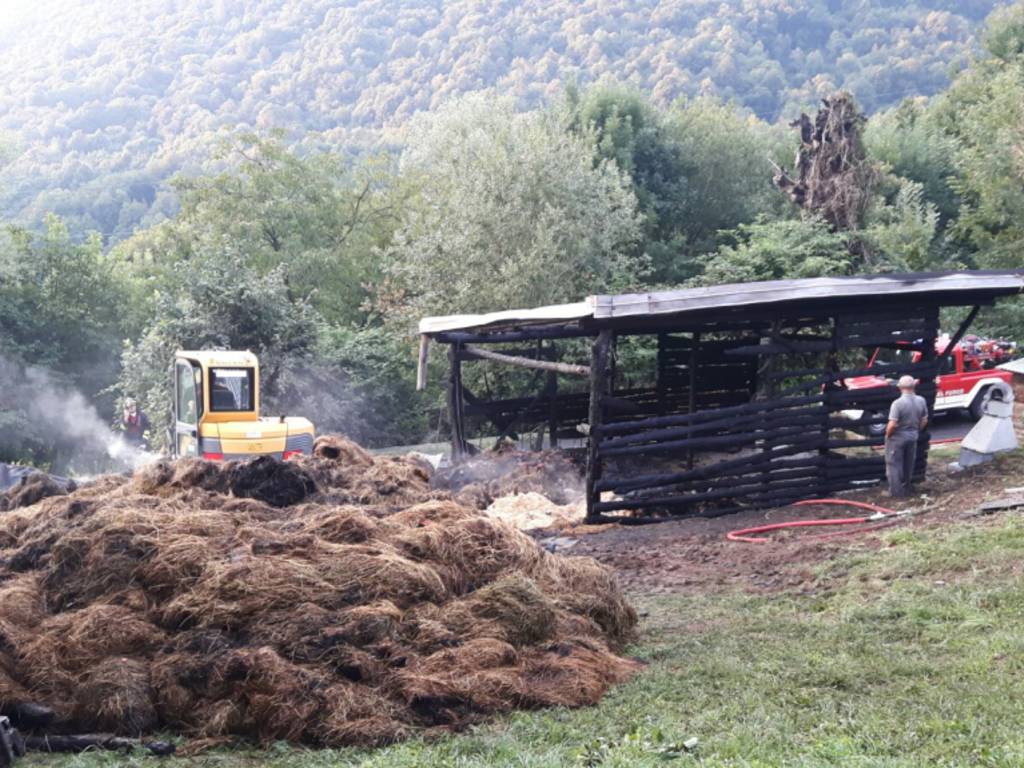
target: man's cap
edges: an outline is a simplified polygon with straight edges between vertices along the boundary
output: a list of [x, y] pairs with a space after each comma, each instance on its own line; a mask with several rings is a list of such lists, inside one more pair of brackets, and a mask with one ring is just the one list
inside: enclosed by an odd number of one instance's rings
[[912, 389], [916, 387], [917, 382], [915, 378], [909, 375], [904, 375], [899, 379], [898, 384], [899, 389]]

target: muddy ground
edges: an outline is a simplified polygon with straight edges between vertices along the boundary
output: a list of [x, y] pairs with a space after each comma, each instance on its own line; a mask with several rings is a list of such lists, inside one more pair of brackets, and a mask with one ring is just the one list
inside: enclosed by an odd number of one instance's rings
[[[900, 528], [918, 529], [940, 526], [993, 524], [999, 515], [979, 517], [968, 514], [984, 501], [1004, 497], [1006, 488], [1024, 485], [1024, 455], [1005, 456], [996, 464], [951, 475], [947, 466], [957, 453], [943, 451], [932, 456], [928, 479], [917, 488], [918, 497], [892, 502], [881, 487], [845, 494], [841, 497], [870, 502], [898, 510], [925, 509], [922, 514], [903, 519], [885, 529], [857, 532], [858, 525], [847, 528], [816, 528], [770, 533], [770, 544], [735, 543], [725, 539], [727, 531], [785, 521], [818, 518], [853, 517], [870, 513], [837, 506], [802, 506], [750, 512], [709, 519], [695, 518], [635, 527], [610, 526], [592, 533], [578, 528], [579, 537], [570, 554], [589, 555], [614, 568], [625, 591], [636, 594], [697, 593], [737, 587], [747, 591], [763, 593], [786, 591], [809, 594], [825, 588], [818, 566], [845, 551], [885, 546], [885, 534]], [[820, 539], [820, 535], [848, 529], [850, 534]]]

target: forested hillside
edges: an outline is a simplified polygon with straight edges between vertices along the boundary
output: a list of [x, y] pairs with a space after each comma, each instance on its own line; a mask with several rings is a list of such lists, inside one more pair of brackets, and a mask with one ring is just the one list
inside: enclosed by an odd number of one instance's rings
[[[204, 119], [173, 121], [173, 104], [153, 97], [149, 108], [167, 116], [174, 130], [122, 146], [118, 177], [90, 175], [86, 161], [109, 162], [106, 148], [74, 157], [98, 206], [130, 194], [140, 208], [174, 198], [165, 220], [124, 230], [121, 240], [80, 233], [81, 219], [60, 215], [61, 191], [43, 196], [29, 219], [0, 227], [0, 458], [69, 466], [82, 433], [80, 420], [64, 418], [63, 403], [89, 400], [106, 420], [115, 420], [124, 397], [137, 397], [154, 422], [153, 441], [159, 446], [169, 417], [169, 364], [177, 348], [243, 348], [260, 355], [267, 411], [310, 414], [321, 432], [342, 431], [371, 445], [407, 443], [446, 435], [439, 367], [426, 394], [414, 392], [415, 320], [426, 314], [469, 312], [574, 300], [601, 292], [824, 275], [969, 268], [1020, 268], [1024, 239], [1024, 1], [993, 12], [979, 35], [979, 53], [939, 93], [868, 114], [856, 91], [829, 94], [821, 133], [809, 117], [790, 127], [710, 95], [666, 103], [656, 90], [616, 83], [562, 86], [532, 107], [502, 88], [439, 99], [405, 121], [400, 144], [359, 151], [349, 137], [298, 148], [276, 119], [218, 139], [203, 128]], [[126, 136], [154, 125], [108, 102], [91, 107], [85, 95], [105, 67], [82, 68], [70, 57], [63, 99], [79, 94], [78, 110], [107, 126], [95, 135]], [[168, 174], [185, 157], [191, 166], [169, 186], [118, 186], [132, 177], [138, 147], [151, 147], [153, 166]], [[1024, 340], [1024, 302], [1016, 300], [981, 314], [977, 329]], [[528, 383], [482, 365], [473, 367], [475, 391], [521, 394]], [[0, 188], [23, 185], [33, 149], [0, 176]], [[297, 103], [285, 95], [252, 102], [252, 109]], [[26, 132], [55, 129], [25, 116], [16, 124]], [[119, 61], [116, 48], [102, 45], [88, 55]], [[202, 27], [176, 38], [205, 46]], [[136, 85], [124, 103], [146, 100]], [[215, 70], [208, 61], [195, 67], [196, 77]], [[190, 104], [214, 91], [194, 90]]]
[[978, 22], [998, 4], [993, 0], [917, 0], [912, 2], [815, 0], [499, 0], [215, 0], [53, 0], [0, 33], [0, 131], [15, 153], [0, 190], [0, 210], [23, 221], [38, 222], [47, 211], [62, 214], [77, 235], [92, 228], [115, 240], [176, 210], [177, 200], [164, 183], [177, 171], [199, 169], [219, 131], [282, 128], [292, 132], [291, 139], [356, 152], [381, 140], [380, 128], [402, 126], [416, 111], [435, 109], [454, 95], [494, 86], [525, 109], [556, 97], [570, 80], [585, 85], [608, 75], [648, 92], [653, 103], [664, 108], [677, 98], [709, 95], [744, 106], [770, 122], [841, 87], [853, 91], [869, 114], [911, 96], [933, 94], [948, 85], [950, 72], [967, 61]]

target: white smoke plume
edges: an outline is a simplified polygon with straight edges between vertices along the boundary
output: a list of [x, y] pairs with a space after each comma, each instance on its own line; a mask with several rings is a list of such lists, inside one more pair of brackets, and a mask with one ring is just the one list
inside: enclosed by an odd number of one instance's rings
[[0, 357], [0, 461], [31, 458], [49, 460], [54, 471], [81, 475], [134, 469], [155, 459], [155, 455], [129, 444], [105, 422], [91, 402], [73, 387], [61, 382], [49, 372], [37, 367], [24, 367]]

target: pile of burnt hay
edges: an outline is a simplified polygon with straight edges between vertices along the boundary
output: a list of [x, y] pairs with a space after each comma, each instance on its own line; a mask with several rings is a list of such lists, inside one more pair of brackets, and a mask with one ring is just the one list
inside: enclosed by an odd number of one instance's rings
[[577, 502], [583, 496], [584, 482], [581, 468], [565, 453], [558, 451], [539, 452], [505, 449], [481, 454], [435, 474], [431, 480], [434, 487], [452, 492], [461, 503], [482, 510], [488, 508], [496, 499], [517, 494], [538, 493], [558, 506]]
[[16, 484], [4, 492], [0, 492], [0, 512], [29, 506], [51, 496], [64, 494], [75, 487], [73, 482], [62, 485], [45, 473], [38, 472], [26, 475]]
[[166, 728], [199, 738], [245, 737], [263, 743], [281, 739], [317, 745], [382, 745], [414, 734], [454, 729], [512, 709], [594, 704], [611, 685], [631, 677], [638, 665], [617, 654], [632, 636], [637, 619], [608, 572], [593, 560], [551, 555], [506, 522], [490, 519], [430, 489], [428, 470], [413, 460], [374, 458], [347, 441], [322, 439], [314, 456], [292, 463], [211, 464], [197, 459], [155, 464], [128, 478], [105, 478], [93, 485], [0, 516], [0, 711], [29, 701], [50, 706], [59, 714], [57, 727], [71, 731], [107, 730], [133, 735]]

